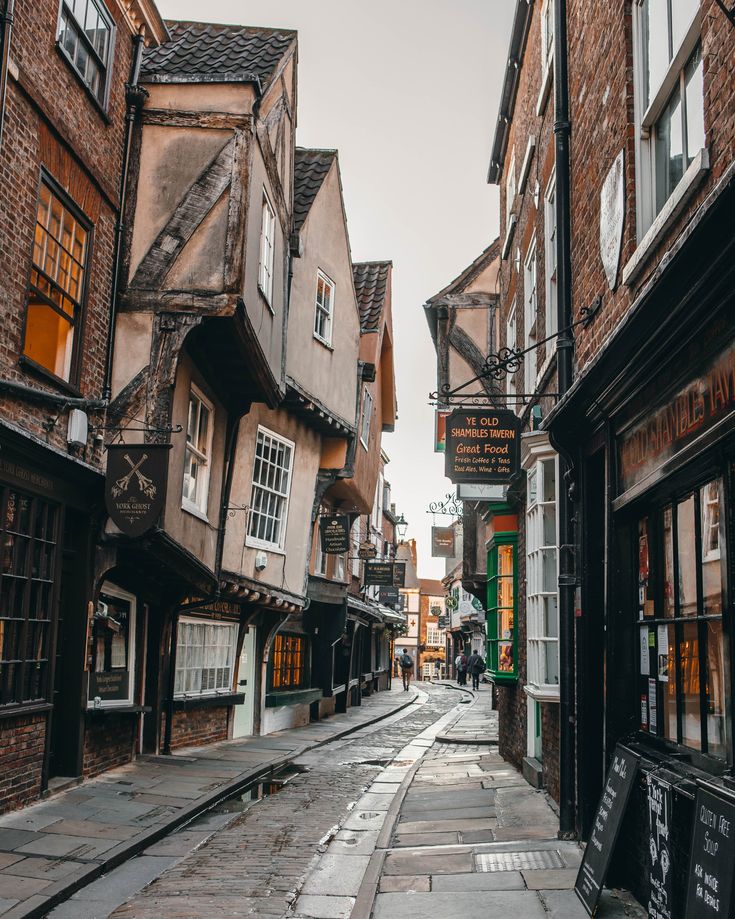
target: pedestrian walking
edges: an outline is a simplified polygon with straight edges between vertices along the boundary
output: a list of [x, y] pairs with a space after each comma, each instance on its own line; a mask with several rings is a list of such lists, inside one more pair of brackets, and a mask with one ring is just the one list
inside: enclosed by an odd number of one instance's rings
[[481, 674], [486, 670], [485, 662], [481, 655], [476, 651], [474, 651], [467, 662], [467, 668], [472, 677], [472, 687], [475, 691], [479, 689], [479, 683]]
[[412, 658], [405, 647], [399, 659], [404, 691], [408, 691], [411, 679], [414, 663]]
[[455, 661], [458, 685], [463, 686], [467, 684], [467, 676], [468, 660], [465, 654], [462, 651], [457, 657]]

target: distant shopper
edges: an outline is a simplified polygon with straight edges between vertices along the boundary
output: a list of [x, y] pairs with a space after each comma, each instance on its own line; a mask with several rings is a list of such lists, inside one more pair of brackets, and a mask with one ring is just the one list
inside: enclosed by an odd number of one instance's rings
[[467, 668], [472, 677], [472, 687], [475, 691], [479, 689], [479, 683], [481, 674], [485, 671], [485, 662], [479, 653], [475, 650], [470, 657], [467, 664]]
[[458, 685], [462, 686], [466, 685], [467, 681], [468, 659], [464, 653], [460, 653], [456, 658], [455, 663], [457, 674], [457, 679]]
[[413, 659], [405, 647], [399, 659], [404, 691], [408, 691], [414, 665]]

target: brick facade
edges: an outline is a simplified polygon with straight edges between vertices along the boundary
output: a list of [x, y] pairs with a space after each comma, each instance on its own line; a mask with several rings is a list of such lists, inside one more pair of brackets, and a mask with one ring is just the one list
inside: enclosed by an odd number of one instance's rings
[[200, 746], [228, 739], [231, 708], [227, 707], [203, 707], [184, 712], [174, 712], [172, 727], [171, 750], [194, 746]]
[[41, 791], [42, 767], [46, 737], [46, 720], [44, 715], [29, 715], [0, 723], [0, 776], [0, 810], [4, 811], [22, 806], [38, 798]]
[[103, 715], [88, 715], [85, 737], [83, 772], [84, 778], [90, 778], [112, 768], [123, 765], [132, 759], [136, 740], [138, 719], [128, 714], [107, 713]]

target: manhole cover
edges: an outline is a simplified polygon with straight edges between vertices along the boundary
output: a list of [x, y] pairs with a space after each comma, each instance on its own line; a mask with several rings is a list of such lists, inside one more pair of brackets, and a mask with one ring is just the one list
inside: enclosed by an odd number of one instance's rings
[[558, 850], [535, 850], [533, 851], [489, 853], [482, 853], [475, 856], [477, 870], [483, 872], [563, 868], [564, 864]]

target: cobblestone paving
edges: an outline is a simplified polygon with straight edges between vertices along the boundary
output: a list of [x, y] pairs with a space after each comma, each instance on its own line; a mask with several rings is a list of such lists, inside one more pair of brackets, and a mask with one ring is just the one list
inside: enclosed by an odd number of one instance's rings
[[364, 761], [390, 759], [414, 737], [457, 704], [457, 693], [441, 687], [432, 687], [424, 704], [417, 703], [395, 717], [303, 756], [297, 764], [307, 770], [290, 781], [278, 794], [265, 799], [216, 834], [199, 849], [175, 865], [133, 899], [113, 912], [114, 919], [238, 919], [242, 917], [284, 917], [313, 861], [324, 851], [325, 843], [337, 825], [347, 817], [351, 805], [378, 774], [379, 768]]

